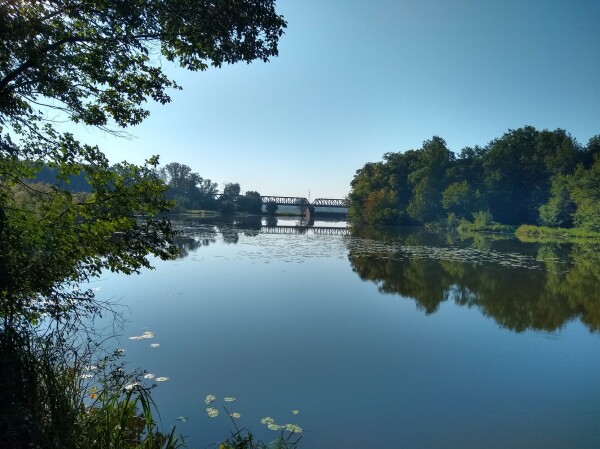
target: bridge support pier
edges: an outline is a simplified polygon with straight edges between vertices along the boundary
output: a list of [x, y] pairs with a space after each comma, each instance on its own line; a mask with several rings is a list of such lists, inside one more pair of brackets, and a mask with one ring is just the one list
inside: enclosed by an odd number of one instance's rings
[[306, 222], [309, 222], [314, 221], [315, 213], [315, 207], [311, 206], [309, 206], [306, 208], [305, 217]]

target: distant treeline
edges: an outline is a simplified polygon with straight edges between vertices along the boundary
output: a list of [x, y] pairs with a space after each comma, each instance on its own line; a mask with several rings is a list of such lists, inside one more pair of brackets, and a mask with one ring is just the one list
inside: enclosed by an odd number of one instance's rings
[[[239, 183], [226, 183], [220, 196], [216, 197], [219, 193], [218, 184], [202, 177], [185, 164], [174, 162], [156, 170], [156, 174], [168, 187], [166, 198], [176, 201], [174, 211], [206, 210], [219, 211], [225, 214], [239, 212], [258, 214], [262, 214], [262, 202], [260, 193], [253, 191], [248, 191], [242, 196]], [[68, 183], [59, 178], [57, 169], [44, 165], [32, 181], [53, 185], [58, 185], [73, 192], [91, 192], [91, 188], [83, 171], [79, 174], [69, 176]], [[274, 213], [277, 208], [269, 207], [268, 212]]]
[[383, 162], [369, 163], [357, 171], [351, 185], [349, 214], [356, 223], [411, 225], [434, 223], [455, 224], [483, 217], [506, 225], [535, 224], [554, 227], [575, 227], [600, 232], [600, 135], [594, 136], [584, 148], [564, 129], [538, 131], [529, 125], [515, 130], [510, 130], [501, 137], [493, 140], [484, 147], [464, 147], [458, 155], [448, 149], [445, 140], [436, 136], [424, 142], [422, 148], [396, 153], [385, 153]]
[[59, 179], [58, 174], [58, 170], [47, 165], [44, 165], [37, 173], [33, 181], [53, 185], [58, 185], [73, 192], [88, 193], [92, 190], [90, 185], [86, 179], [85, 173], [82, 172], [76, 175], [70, 175], [68, 178], [68, 183]]
[[166, 194], [168, 199], [176, 200], [176, 211], [195, 210], [212, 210], [227, 214], [238, 212], [253, 214], [262, 214], [262, 201], [260, 193], [253, 191], [246, 191], [242, 197], [240, 185], [236, 183], [226, 183], [223, 188], [223, 192], [219, 198], [215, 197], [219, 193], [218, 184], [202, 177], [185, 164], [174, 162], [168, 164], [157, 172], [169, 188]]

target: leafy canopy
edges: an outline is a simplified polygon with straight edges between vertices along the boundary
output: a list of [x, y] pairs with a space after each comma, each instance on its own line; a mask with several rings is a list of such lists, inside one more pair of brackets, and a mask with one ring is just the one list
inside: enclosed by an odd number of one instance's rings
[[[62, 122], [93, 126], [110, 132], [138, 124], [148, 116], [147, 101], [170, 102], [168, 90], [180, 87], [164, 73], [163, 63], [169, 61], [194, 71], [242, 61], [266, 60], [278, 54], [277, 45], [286, 25], [284, 19], [276, 13], [274, 0], [8, 0], [0, 3], [0, 318], [35, 320], [40, 314], [47, 313], [58, 319], [83, 304], [96, 312], [97, 307], [90, 292], [81, 293], [71, 287], [107, 269], [130, 273], [149, 266], [148, 253], [164, 258], [173, 257], [172, 230], [169, 221], [154, 218], [157, 213], [168, 210], [173, 204], [165, 198], [166, 187], [157, 170], [158, 158], [152, 158], [143, 167], [122, 163], [112, 167], [98, 147], [83, 144], [72, 134], [61, 128]], [[44, 166], [56, 171], [57, 181], [52, 185], [33, 185], [30, 181]], [[81, 194], [72, 191], [68, 180], [83, 173], [91, 187], [91, 193]]]

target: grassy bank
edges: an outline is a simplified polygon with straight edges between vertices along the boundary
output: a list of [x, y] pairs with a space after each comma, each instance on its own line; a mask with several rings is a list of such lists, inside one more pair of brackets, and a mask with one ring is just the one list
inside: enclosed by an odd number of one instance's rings
[[518, 239], [525, 242], [561, 241], [578, 242], [585, 242], [600, 241], [600, 233], [598, 232], [586, 230], [578, 228], [555, 228], [531, 225], [522, 225], [516, 230], [515, 234]]

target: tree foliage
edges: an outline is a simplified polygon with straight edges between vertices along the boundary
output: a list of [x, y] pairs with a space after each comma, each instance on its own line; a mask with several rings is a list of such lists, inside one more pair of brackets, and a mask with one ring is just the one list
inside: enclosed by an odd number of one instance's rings
[[[124, 163], [111, 166], [98, 147], [81, 143], [74, 135], [61, 127], [61, 122], [77, 123], [119, 134], [119, 129], [138, 124], [148, 116], [147, 101], [170, 102], [169, 91], [180, 87], [164, 73], [167, 60], [193, 71], [242, 61], [267, 60], [278, 53], [277, 44], [287, 23], [275, 11], [275, 1], [234, 0], [207, 2], [180, 0], [83, 1], [79, 0], [14, 0], [0, 3], [0, 315], [6, 319], [26, 318], [32, 320], [46, 312], [58, 319], [81, 305], [96, 309], [91, 292], [81, 292], [73, 287], [106, 269], [131, 273], [149, 265], [147, 253], [166, 258], [175, 254], [170, 223], [154, 217], [173, 206], [164, 196], [168, 189], [157, 171], [158, 158], [151, 158], [143, 167]], [[213, 192], [217, 186], [180, 166], [172, 166], [165, 170], [172, 190], [182, 193]], [[56, 181], [44, 186], [30, 184], [44, 166], [56, 173]], [[75, 194], [69, 184], [73, 177], [84, 175], [92, 191], [84, 195]]]
[[218, 185], [209, 179], [204, 179], [197, 173], [192, 171], [190, 167], [184, 164], [174, 162], [166, 165], [159, 171], [161, 179], [168, 185], [167, 198], [171, 199], [176, 201], [178, 207], [186, 209], [216, 209], [216, 202], [215, 197]]
[[540, 223], [551, 226], [578, 226], [593, 230], [600, 226], [600, 211], [597, 207], [598, 182], [600, 175], [595, 154], [599, 152], [599, 136], [593, 137], [584, 148], [563, 129], [539, 131], [529, 125], [515, 130], [510, 130], [484, 147], [466, 147], [456, 156], [447, 147], [443, 139], [436, 137], [424, 142], [421, 148], [400, 153], [385, 153], [383, 162], [368, 163], [357, 172], [352, 182], [349, 197], [349, 213], [355, 222], [405, 224], [439, 222], [451, 216], [453, 221], [470, 219], [480, 211], [485, 211], [501, 223], [511, 225]]
[[148, 98], [164, 104], [170, 100], [167, 89], [178, 86], [166, 76], [161, 65], [161, 59], [172, 61], [189, 70], [204, 70], [210, 65], [219, 67], [225, 63], [248, 62], [258, 59], [265, 61], [277, 54], [277, 44], [286, 24], [282, 17], [276, 14], [273, 1], [232, 0], [211, 2], [201, 2], [189, 0], [131, 0], [127, 1], [77, 0], [17, 0], [2, 3], [0, 7], [0, 105], [5, 123], [29, 128], [38, 120], [40, 102], [65, 111], [70, 120], [96, 126], [108, 125], [110, 119], [121, 126], [138, 124], [149, 114], [143, 105]]

